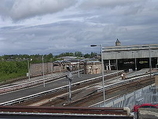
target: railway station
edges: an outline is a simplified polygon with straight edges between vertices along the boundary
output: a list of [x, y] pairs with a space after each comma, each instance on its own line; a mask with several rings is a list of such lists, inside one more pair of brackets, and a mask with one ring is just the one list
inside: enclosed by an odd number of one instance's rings
[[[68, 91], [69, 87], [68, 82], [66, 77], [64, 73], [50, 75], [52, 74], [47, 75], [43, 81], [43, 77], [31, 78], [29, 82], [27, 80], [22, 82], [15, 82], [9, 85], [10, 86], [5, 85], [0, 87], [1, 94], [0, 103], [0, 118], [26, 118], [26, 119], [31, 117], [36, 119], [37, 118], [41, 118], [41, 119], [46, 117], [54, 119], [59, 118], [65, 118], [65, 115], [68, 119], [71, 118], [84, 118], [82, 119], [92, 118], [117, 119], [133, 119], [133, 117], [130, 113], [134, 105], [144, 103], [154, 103], [158, 102], [158, 99], [154, 97], [158, 94], [154, 90], [150, 88], [154, 88], [155, 79], [153, 73], [152, 73], [150, 78], [150, 73], [146, 73], [147, 69], [142, 70], [138, 71], [128, 74], [126, 80], [122, 80], [117, 74], [123, 72], [120, 69], [119, 72], [114, 71], [104, 74], [105, 81], [104, 85], [106, 93], [106, 97], [103, 101], [103, 92], [102, 77], [98, 74], [81, 74], [81, 78], [74, 72], [73, 76], [72, 85], [71, 83], [72, 91], [71, 100], [69, 100], [69, 93]], [[85, 106], [88, 111], [84, 112]], [[68, 107], [75, 107], [74, 109]], [[138, 102], [140, 99], [141, 103]], [[57, 107], [61, 107], [60, 109]], [[76, 111], [73, 110], [76, 109]]]
[[117, 40], [114, 47], [104, 47], [102, 48], [103, 52], [103, 58], [106, 71], [107, 70], [126, 70], [128, 71], [130, 69], [135, 70], [139, 70], [145, 68], [157, 68], [158, 66], [158, 44], [139, 45], [125, 46], [121, 46], [121, 42], [117, 39]]
[[[76, 119], [80, 118], [87, 119], [91, 118], [93, 119], [98, 118], [103, 119], [136, 119], [133, 113], [134, 106], [150, 103], [154, 105], [158, 103], [158, 74], [157, 76], [158, 71], [157, 67], [158, 63], [158, 44], [141, 45], [129, 46], [122, 46], [119, 40], [116, 41], [116, 46], [112, 47], [102, 47], [102, 62], [96, 61], [89, 61], [84, 63], [72, 62], [73, 66], [67, 70], [67, 65], [70, 65], [70, 62], [66, 62], [67, 64], [58, 63], [58, 62], [53, 65], [53, 63], [48, 63], [43, 65], [39, 64], [34, 64], [30, 66], [32, 74], [34, 73], [36, 75], [23, 80], [0, 86], [0, 118], [4, 118], [8, 119], [13, 118], [41, 118], [41, 119], [46, 117], [54, 119], [58, 118], [61, 119], [65, 118], [69, 119], [72, 118]], [[126, 71], [126, 77], [122, 79], [121, 75]], [[146, 115], [144, 117], [140, 119], [146, 119]], [[143, 115], [144, 110], [141, 110]], [[151, 110], [154, 112], [156, 110]]]

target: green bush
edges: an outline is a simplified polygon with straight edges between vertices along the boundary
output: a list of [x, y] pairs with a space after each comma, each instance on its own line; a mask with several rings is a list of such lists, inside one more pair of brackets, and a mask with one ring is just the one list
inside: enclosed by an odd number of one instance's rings
[[0, 82], [5, 81], [9, 79], [17, 78], [18, 77], [25, 76], [28, 70], [27, 67], [27, 61], [1, 61], [0, 64]]

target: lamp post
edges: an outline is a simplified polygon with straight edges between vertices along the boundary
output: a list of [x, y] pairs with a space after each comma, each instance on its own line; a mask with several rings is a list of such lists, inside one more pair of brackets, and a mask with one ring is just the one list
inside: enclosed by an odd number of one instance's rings
[[69, 90], [68, 88], [69, 92], [69, 96], [68, 99], [70, 103], [72, 99], [72, 96], [71, 87], [72, 79], [72, 75], [71, 70], [69, 66], [66, 67], [68, 71], [68, 74], [66, 76], [68, 80], [69, 86]]
[[151, 72], [152, 68], [151, 59], [151, 48], [149, 44], [149, 62], [150, 74], [150, 80], [151, 78]]
[[43, 78], [43, 85], [45, 88], [45, 84], [44, 75], [44, 56], [42, 54], [42, 66]]
[[[28, 77], [30, 82], [30, 61], [32, 61], [32, 59], [27, 59], [27, 63], [28, 63]], [[30, 61], [29, 60], [30, 60]]]
[[27, 60], [28, 66], [28, 78], [30, 82], [30, 66], [29, 59]]
[[103, 101], [105, 107], [105, 91], [104, 82], [105, 84], [104, 77], [104, 67], [103, 58], [102, 45], [91, 45], [91, 47], [93, 47], [100, 46], [101, 60], [102, 74], [102, 80], [103, 94]]
[[[116, 65], [117, 75], [118, 77], [118, 55], [119, 51], [117, 52], [116, 53]], [[119, 80], [119, 79], [118, 78], [118, 80]]]
[[80, 60], [78, 58], [78, 77], [80, 77], [80, 70], [79, 72], [80, 68]]
[[53, 74], [53, 62], [51, 57], [51, 77]]
[[150, 76], [150, 80], [151, 78], [151, 71], [152, 67], [151, 60], [151, 49], [150, 45], [146, 45], [148, 46], [144, 46], [142, 47], [147, 47], [149, 51], [149, 64]]
[[137, 62], [136, 57], [134, 52], [135, 62], [135, 71], [137, 71]]

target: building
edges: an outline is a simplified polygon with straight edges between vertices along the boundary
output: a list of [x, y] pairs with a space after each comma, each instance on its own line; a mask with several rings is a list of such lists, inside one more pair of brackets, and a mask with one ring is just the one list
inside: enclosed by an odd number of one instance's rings
[[115, 46], [121, 46], [121, 42], [117, 39], [115, 43]]
[[158, 44], [139, 45], [125, 46], [121, 46], [121, 42], [117, 39], [117, 41], [115, 43], [116, 46], [112, 47], [103, 47], [103, 55], [104, 65], [106, 70], [130, 70], [128, 69], [135, 70], [139, 70], [143, 68], [154, 68], [158, 66]]
[[88, 61], [84, 63], [84, 68], [85, 74], [100, 74], [101, 72], [101, 62], [99, 61]]

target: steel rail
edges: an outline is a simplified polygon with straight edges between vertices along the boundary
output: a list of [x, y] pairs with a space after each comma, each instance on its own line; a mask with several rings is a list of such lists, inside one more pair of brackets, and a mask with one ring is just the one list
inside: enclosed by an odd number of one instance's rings
[[[1, 105], [11, 105], [17, 103], [23, 102], [23, 101], [31, 99], [36, 97], [50, 93], [59, 91], [60, 90], [67, 89], [68, 86], [67, 85], [65, 86], [60, 87], [53, 89], [52, 89], [38, 93], [23, 97], [8, 101], [1, 103], [0, 104]], [[92, 78], [78, 82], [74, 83], [72, 83], [72, 87], [78, 85], [78, 84], [82, 84], [87, 82], [91, 82], [95, 80], [99, 79], [103, 76], [97, 76], [99, 77]], [[103, 75], [106, 76], [111, 76], [117, 74], [114, 72], [109, 74]]]
[[[149, 77], [149, 74], [144, 74], [134, 77], [126, 79], [127, 80], [122, 80], [122, 81], [111, 84], [105, 86], [106, 90], [107, 89], [117, 86], [115, 85], [122, 85], [127, 84], [131, 82], [133, 82], [145, 77]], [[102, 90], [102, 88], [99, 89]], [[153, 77], [153, 74], [152, 75]]]
[[[131, 91], [127, 90], [130, 89], [131, 90], [133, 86], [134, 88], [134, 86], [139, 89], [137, 86], [137, 83], [139, 86], [145, 84], [147, 84], [142, 87], [146, 86], [150, 86], [148, 85], [151, 84], [151, 80], [149, 80], [143, 79], [145, 80], [141, 80], [140, 84], [139, 82], [139, 85], [138, 82], [134, 82], [133, 84], [129, 86], [130, 85], [124, 85], [129, 88], [127, 89], [125, 88], [129, 93]], [[114, 91], [120, 90], [121, 88], [124, 89], [123, 86], [122, 87], [118, 87], [114, 88], [111, 90], [110, 89], [105, 92], [110, 93]], [[103, 101], [99, 101], [101, 102], [98, 102], [94, 104], [89, 106], [90, 107], [95, 107], [99, 105], [103, 104]], [[123, 95], [122, 96], [121, 94], [117, 96], [112, 98], [111, 100], [114, 100], [121, 98]], [[107, 104], [108, 102], [109, 104], [110, 100], [106, 100]], [[149, 75], [149, 77], [150, 77], [150, 76]], [[153, 79], [152, 80], [153, 82]]]
[[[83, 104], [88, 104], [86, 103], [90, 102], [91, 99], [95, 100], [94, 99], [99, 97], [102, 96], [101, 90], [100, 92], [97, 93], [97, 92], [89, 96], [83, 97], [85, 98], [81, 98], [77, 100], [73, 101], [75, 102], [70, 102], [72, 103], [65, 105], [68, 106], [73, 106], [80, 105], [81, 106]], [[120, 89], [120, 88], [124, 90], [126, 90], [129, 85], [131, 85], [129, 82], [127, 86], [127, 83], [125, 83], [121, 85], [117, 85], [117, 82], [114, 88], [114, 85], [113, 87], [109, 86], [110, 87], [106, 86], [108, 88], [104, 88], [106, 89], [107, 96], [109, 93], [112, 93], [116, 91], [118, 92]], [[151, 80], [146, 81], [146, 79], [141, 79], [145, 81], [144, 82], [152, 83], [151, 82]], [[136, 83], [137, 85], [137, 82], [132, 82], [133, 88]], [[148, 77], [150, 77], [149, 75]]]
[[[61, 74], [57, 76], [51, 77], [52, 76], [48, 77], [44, 78], [45, 79], [40, 79], [32, 81], [31, 81], [24, 83], [14, 85], [0, 88], [0, 93], [4, 93], [10, 91], [18, 90], [19, 89], [28, 87], [36, 85], [39, 85], [43, 83], [43, 80], [45, 80], [45, 82], [49, 82], [55, 79], [57, 79], [61, 78], [66, 77], [67, 73], [62, 73], [64, 74]], [[71, 72], [74, 74], [78, 73], [78, 71], [73, 71], [75, 72]], [[80, 70], [81, 73], [83, 70]]]
[[[38, 97], [42, 95], [44, 95], [50, 93], [59, 91], [65, 89], [67, 89], [68, 86], [63, 86], [61, 87], [60, 87], [46, 91], [45, 91], [38, 93], [27, 96], [12, 100], [1, 103], [0, 104], [1, 105], [10, 105], [22, 102], [33, 98]], [[116, 86], [117, 85], [123, 84], [122, 85], [128, 82], [131, 82], [133, 80], [137, 80], [141, 77], [144, 77], [149, 75], [144, 75], [146, 76], [140, 76], [136, 78], [132, 78], [130, 81], [130, 79], [126, 81], [126, 80], [112, 84], [105, 86], [106, 89], [108, 89]], [[72, 84], [72, 86], [76, 86], [76, 85], [88, 82], [90, 82], [97, 79], [101, 78], [103, 76], [98, 76], [98, 77], [87, 79], [89, 80], [86, 80], [78, 82]], [[116, 72], [104, 75], [105, 76], [110, 76], [116, 74], [114, 73]], [[98, 91], [103, 89], [101, 88], [99, 88]]]

